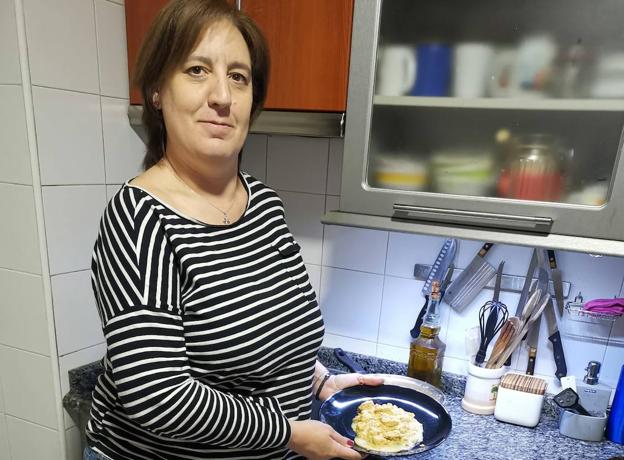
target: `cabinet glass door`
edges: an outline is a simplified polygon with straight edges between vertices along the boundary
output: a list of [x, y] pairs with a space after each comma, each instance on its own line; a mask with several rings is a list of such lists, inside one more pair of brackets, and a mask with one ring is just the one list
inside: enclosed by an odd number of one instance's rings
[[371, 189], [482, 197], [493, 199], [565, 203], [601, 207], [609, 201], [624, 122], [624, 29], [620, 26], [624, 13], [624, 0], [546, 0], [479, 0], [472, 2], [457, 0], [384, 0], [381, 9], [370, 130], [365, 176], [366, 186]]

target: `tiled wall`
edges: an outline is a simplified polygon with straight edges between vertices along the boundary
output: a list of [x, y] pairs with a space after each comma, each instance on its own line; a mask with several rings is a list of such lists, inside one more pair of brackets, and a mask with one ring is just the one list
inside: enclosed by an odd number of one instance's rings
[[[90, 287], [89, 272], [91, 248], [97, 233], [97, 223], [107, 199], [107, 185], [138, 173], [143, 146], [127, 122], [128, 84], [123, 0], [0, 0], [0, 136], [3, 140], [0, 157], [0, 212], [7, 217], [0, 228], [0, 288], [3, 293], [0, 320], [0, 460], [61, 459], [67, 443], [67, 458], [81, 458], [78, 431], [67, 414], [59, 423], [60, 401], [68, 389], [67, 370], [101, 358], [103, 339]], [[45, 244], [39, 245], [40, 230]], [[49, 331], [56, 331], [56, 337], [50, 337]]]
[[[413, 279], [414, 263], [432, 264], [445, 238], [334, 226], [323, 226], [319, 220], [324, 210], [338, 209], [339, 203], [342, 149], [342, 140], [294, 138], [252, 135], [245, 151], [243, 165], [278, 191], [284, 201], [289, 225], [302, 247], [303, 257], [318, 294], [326, 323], [325, 345], [404, 362], [408, 362], [409, 332], [424, 301], [421, 292], [423, 282]], [[603, 362], [601, 378], [604, 383], [614, 385], [624, 360], [624, 318], [614, 322], [585, 323], [565, 314], [561, 327], [585, 339], [562, 337], [570, 375], [581, 377], [589, 359]], [[571, 292], [575, 295], [580, 291], [586, 299], [624, 296], [624, 258], [596, 257], [580, 253], [558, 252], [558, 261], [565, 281], [572, 283]], [[466, 374], [465, 330], [478, 325], [478, 310], [492, 295], [492, 290], [484, 290], [475, 301], [460, 314], [443, 304], [441, 338], [447, 345], [444, 367], [447, 371]], [[531, 248], [507, 245], [495, 245], [486, 258], [495, 266], [505, 259], [504, 274], [524, 276], [531, 257]], [[555, 368], [544, 322], [542, 322], [536, 373], [548, 377], [553, 375]], [[465, 268], [484, 242], [461, 240], [456, 262], [457, 269]], [[519, 298], [518, 294], [502, 292], [501, 299], [514, 313]], [[513, 366], [522, 371], [526, 370], [527, 352], [523, 350], [515, 355]]]

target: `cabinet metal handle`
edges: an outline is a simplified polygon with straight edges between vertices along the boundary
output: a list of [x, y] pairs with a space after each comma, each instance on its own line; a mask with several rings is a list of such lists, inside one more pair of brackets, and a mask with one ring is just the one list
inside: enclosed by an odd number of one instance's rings
[[553, 219], [549, 217], [526, 216], [484, 212], [427, 207], [402, 204], [393, 204], [394, 213], [393, 218], [460, 224], [465, 224], [474, 226], [499, 228], [530, 231], [544, 233], [549, 233], [553, 223]]

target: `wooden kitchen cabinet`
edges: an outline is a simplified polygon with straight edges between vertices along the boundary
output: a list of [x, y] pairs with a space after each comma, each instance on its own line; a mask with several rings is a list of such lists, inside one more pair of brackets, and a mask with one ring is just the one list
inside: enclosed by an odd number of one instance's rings
[[[353, 7], [353, 0], [242, 0], [242, 10], [255, 20], [266, 36], [271, 53], [271, 72], [266, 109], [301, 111], [345, 112], [346, 105]], [[168, 0], [132, 0], [125, 2], [129, 74], [131, 79], [137, 54], [144, 36], [151, 22]], [[142, 104], [142, 99], [139, 90], [130, 86], [130, 104]]]
[[265, 109], [344, 112], [346, 107], [353, 8], [353, 0], [242, 0], [242, 10], [255, 20], [267, 38], [271, 53], [271, 71], [269, 88]]

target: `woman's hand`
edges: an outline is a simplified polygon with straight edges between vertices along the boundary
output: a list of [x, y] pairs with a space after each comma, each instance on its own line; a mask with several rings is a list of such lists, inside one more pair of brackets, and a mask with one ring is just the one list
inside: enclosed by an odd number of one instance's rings
[[358, 385], [368, 385], [375, 386], [383, 384], [384, 382], [383, 378], [353, 373], [348, 374], [342, 374], [332, 375], [325, 383], [319, 396], [319, 400], [323, 401], [342, 389]]
[[294, 451], [310, 460], [328, 460], [334, 458], [353, 460], [360, 460], [365, 457], [358, 452], [352, 449], [353, 443], [350, 439], [344, 437], [338, 433], [330, 426], [321, 422], [312, 420], [304, 421], [289, 421], [291, 428], [291, 437], [287, 446], [290, 450]]

